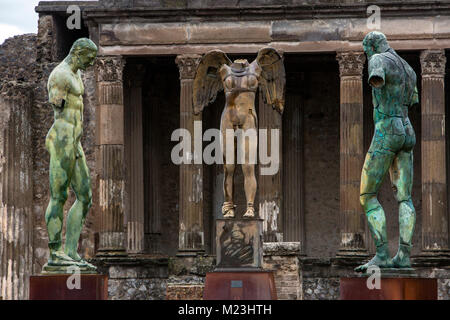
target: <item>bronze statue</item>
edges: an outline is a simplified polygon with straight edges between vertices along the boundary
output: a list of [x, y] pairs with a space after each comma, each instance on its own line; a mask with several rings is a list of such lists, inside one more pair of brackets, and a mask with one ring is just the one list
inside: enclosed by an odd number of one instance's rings
[[[215, 100], [218, 92], [224, 89], [226, 98], [225, 107], [222, 114], [220, 128], [222, 140], [221, 148], [224, 159], [224, 202], [222, 208], [223, 218], [233, 218], [235, 214], [235, 206], [233, 200], [233, 180], [235, 168], [235, 163], [227, 163], [226, 158], [227, 149], [226, 138], [226, 131], [240, 129], [244, 131], [250, 129], [257, 130], [257, 117], [255, 109], [255, 98], [258, 87], [266, 103], [274, 108], [281, 114], [284, 107], [285, 73], [283, 61], [281, 56], [274, 48], [264, 48], [259, 51], [256, 59], [250, 65], [246, 59], [239, 59], [232, 62], [225, 53], [219, 50], [212, 50], [204, 55], [198, 67], [194, 81], [193, 95], [194, 113], [199, 115], [203, 108]], [[255, 164], [250, 161], [249, 154], [256, 155], [257, 143], [250, 143], [246, 138], [244, 142], [239, 140], [234, 145], [234, 153], [238, 147], [245, 159], [242, 168], [244, 176], [244, 186], [247, 203], [247, 209], [243, 217], [250, 218], [255, 216], [254, 202], [257, 186], [254, 169]]]
[[[83, 129], [83, 99], [84, 89], [80, 70], [84, 70], [93, 64], [97, 54], [97, 46], [90, 40], [86, 38], [76, 40], [68, 56], [51, 72], [48, 82], [49, 101], [54, 111], [54, 122], [46, 137], [46, 147], [50, 155], [50, 188], [51, 198], [45, 216], [49, 239], [50, 255], [44, 271], [64, 272], [66, 266], [76, 266], [86, 270], [96, 270], [94, 266], [83, 260], [77, 253], [78, 243], [83, 225], [92, 202], [92, 194], [90, 176], [82, 146], [80, 141]], [[62, 244], [63, 208], [68, 196], [68, 189], [70, 185], [76, 196], [76, 200], [68, 214], [66, 224], [66, 242], [63, 250]]]
[[[408, 108], [419, 102], [416, 84], [416, 75], [412, 68], [390, 47], [384, 34], [380, 32], [371, 32], [363, 39], [363, 46], [368, 58], [369, 83], [372, 87], [372, 91], [374, 110], [373, 115], [375, 126], [375, 130], [372, 142], [366, 157], [361, 176], [360, 195], [360, 200], [368, 219], [368, 224], [376, 246], [376, 255], [367, 263], [356, 268], [357, 271], [366, 271], [369, 266], [374, 265], [383, 268], [391, 267], [400, 268], [410, 267], [410, 255], [416, 214], [411, 197], [413, 178], [413, 150], [416, 140], [414, 130], [408, 117]], [[377, 198], [378, 191], [388, 170], [389, 172], [394, 194], [399, 204], [399, 246], [397, 254], [392, 260], [389, 256], [385, 214]]]

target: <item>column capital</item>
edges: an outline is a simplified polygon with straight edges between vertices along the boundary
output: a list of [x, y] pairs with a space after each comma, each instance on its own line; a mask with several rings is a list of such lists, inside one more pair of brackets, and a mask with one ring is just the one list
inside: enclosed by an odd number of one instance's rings
[[180, 74], [180, 78], [181, 80], [186, 79], [194, 79], [197, 67], [200, 62], [201, 58], [201, 56], [197, 54], [185, 54], [183, 55], [178, 55], [175, 60], [175, 61], [178, 66]]
[[123, 72], [125, 65], [126, 61], [123, 56], [97, 56], [95, 67], [97, 76], [97, 82], [123, 82]]
[[445, 70], [446, 58], [444, 50], [425, 50], [420, 53], [420, 58], [422, 73], [424, 75], [428, 75], [445, 76]]
[[336, 57], [338, 61], [339, 65], [340, 77], [351, 76], [357, 76], [362, 77], [363, 68], [366, 58], [364, 52], [354, 51], [338, 51]]

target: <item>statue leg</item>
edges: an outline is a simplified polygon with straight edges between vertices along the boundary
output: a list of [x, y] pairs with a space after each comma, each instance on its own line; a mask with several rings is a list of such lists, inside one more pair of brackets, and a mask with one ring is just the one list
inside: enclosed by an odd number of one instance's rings
[[389, 168], [395, 155], [394, 153], [386, 149], [381, 148], [377, 148], [376, 135], [368, 153], [367, 153], [361, 176], [360, 201], [366, 214], [370, 231], [376, 246], [376, 255], [367, 263], [356, 268], [355, 271], [366, 271], [369, 266], [374, 265], [381, 267], [391, 267], [391, 262], [389, 256], [387, 233], [385, 214], [383, 209], [377, 198], [378, 191]]
[[223, 156], [224, 166], [224, 179], [223, 183], [224, 201], [222, 208], [222, 213], [224, 218], [233, 218], [235, 215], [235, 206], [233, 202], [233, 198], [234, 188], [233, 183], [234, 179], [235, 165], [236, 160], [232, 163], [227, 163], [226, 158], [227, 151], [229, 152], [233, 152], [235, 158], [236, 153], [235, 151], [234, 134], [231, 141], [231, 136], [227, 144], [226, 135], [226, 129], [233, 129], [233, 125], [226, 120], [222, 120], [221, 127], [222, 140], [221, 147]]
[[71, 181], [71, 187], [76, 196], [76, 200], [69, 211], [66, 224], [66, 234], [65, 253], [76, 261], [82, 261], [81, 257], [77, 254], [79, 240], [81, 232], [83, 226], [88, 212], [92, 204], [92, 198], [91, 181], [84, 153], [80, 145], [78, 151], [79, 156], [76, 160], [74, 171]]
[[[244, 136], [245, 137], [245, 132], [249, 138], [245, 138], [241, 140], [238, 147], [241, 151], [245, 158], [242, 167], [243, 172], [244, 176], [244, 187], [246, 196], [247, 204], [247, 208], [244, 217], [251, 218], [255, 216], [254, 201], [256, 193], [257, 185], [255, 174], [255, 165], [257, 157], [257, 136], [255, 119], [251, 113], [247, 118], [243, 126]], [[254, 135], [252, 135], [248, 130], [254, 130]]]
[[60, 142], [65, 140], [61, 139], [55, 142], [51, 141], [47, 141], [47, 148], [50, 154], [50, 167], [49, 171], [50, 183], [50, 201], [46, 211], [45, 216], [49, 239], [49, 247], [50, 253], [48, 265], [56, 265], [63, 266], [77, 264], [74, 260], [66, 255], [62, 250], [62, 237], [61, 237], [63, 222], [63, 208], [68, 196], [68, 188], [75, 161], [75, 153]]
[[395, 197], [399, 204], [399, 246], [397, 254], [392, 260], [395, 267], [411, 267], [410, 259], [410, 255], [412, 244], [412, 238], [415, 226], [416, 214], [411, 195], [413, 179], [413, 155], [412, 151], [400, 151], [394, 160], [390, 170], [390, 176]]

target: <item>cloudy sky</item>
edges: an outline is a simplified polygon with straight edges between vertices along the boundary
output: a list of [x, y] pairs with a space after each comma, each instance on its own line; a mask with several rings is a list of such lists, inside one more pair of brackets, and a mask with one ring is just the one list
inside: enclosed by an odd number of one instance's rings
[[37, 33], [38, 14], [34, 11], [35, 5], [36, 7], [40, 0], [0, 0], [0, 44], [2, 44], [6, 38], [16, 35], [27, 33]]

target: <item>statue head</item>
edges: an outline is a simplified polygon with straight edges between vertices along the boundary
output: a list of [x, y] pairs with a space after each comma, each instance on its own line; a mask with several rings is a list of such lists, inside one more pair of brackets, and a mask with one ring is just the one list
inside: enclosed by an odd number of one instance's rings
[[365, 36], [363, 40], [363, 46], [364, 50], [369, 58], [374, 54], [386, 52], [390, 47], [384, 34], [378, 31], [372, 31]]
[[94, 42], [87, 38], [80, 38], [74, 42], [69, 53], [70, 61], [79, 69], [84, 70], [88, 67], [93, 65], [94, 62], [97, 55], [98, 49]]

